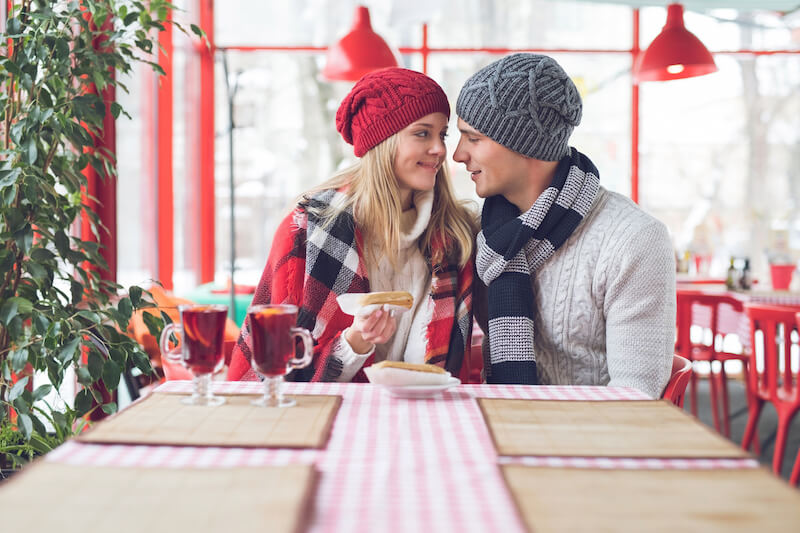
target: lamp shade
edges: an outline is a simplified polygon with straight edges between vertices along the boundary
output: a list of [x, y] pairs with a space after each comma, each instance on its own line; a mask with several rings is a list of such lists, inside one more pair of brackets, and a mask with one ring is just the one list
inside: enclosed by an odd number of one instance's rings
[[327, 79], [357, 81], [364, 75], [374, 70], [387, 67], [399, 66], [397, 60], [387, 44], [371, 27], [370, 17], [368, 7], [358, 6], [355, 12], [355, 20], [350, 32], [328, 49], [325, 66], [322, 73]]
[[669, 4], [666, 24], [660, 33], [640, 57], [635, 70], [635, 74], [638, 81], [664, 81], [699, 76], [715, 72], [718, 69], [711, 54], [697, 37], [685, 28], [683, 18], [683, 7], [679, 4]]

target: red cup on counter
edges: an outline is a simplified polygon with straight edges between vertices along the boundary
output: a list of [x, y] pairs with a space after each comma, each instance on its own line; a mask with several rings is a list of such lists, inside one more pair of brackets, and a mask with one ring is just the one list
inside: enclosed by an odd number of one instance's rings
[[791, 282], [794, 271], [796, 267], [794, 264], [771, 264], [770, 267], [772, 286], [774, 290], [788, 290]]

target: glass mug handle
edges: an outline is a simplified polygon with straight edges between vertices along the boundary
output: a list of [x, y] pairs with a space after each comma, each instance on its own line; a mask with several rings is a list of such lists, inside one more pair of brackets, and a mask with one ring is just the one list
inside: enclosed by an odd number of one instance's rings
[[173, 331], [177, 332], [182, 338], [183, 332], [181, 324], [175, 323], [171, 323], [164, 327], [161, 335], [159, 344], [162, 355], [172, 362], [178, 363], [182, 363], [182, 356], [180, 346], [180, 341], [173, 349], [169, 349], [169, 338]]
[[295, 358], [288, 361], [287, 366], [292, 369], [296, 369], [303, 368], [309, 365], [313, 356], [313, 341], [309, 331], [304, 328], [292, 327], [294, 328], [290, 328], [290, 333], [294, 336], [298, 336], [302, 338], [304, 347], [304, 355], [302, 359]]

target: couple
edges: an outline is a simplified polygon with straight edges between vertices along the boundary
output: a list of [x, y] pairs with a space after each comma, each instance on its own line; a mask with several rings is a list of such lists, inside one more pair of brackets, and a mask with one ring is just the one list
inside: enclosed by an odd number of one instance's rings
[[[675, 322], [674, 257], [667, 229], [628, 199], [601, 187], [597, 170], [589, 158], [567, 144], [581, 118], [582, 102], [576, 87], [558, 63], [548, 56], [520, 52], [495, 61], [466, 80], [456, 103], [460, 140], [452, 158], [465, 165], [484, 203], [479, 224], [475, 213], [454, 198], [447, 170], [445, 139], [451, 110], [446, 95], [436, 82], [421, 73], [397, 67], [370, 73], [358, 81], [337, 110], [336, 127], [360, 160], [306, 195], [279, 227], [253, 303], [293, 303], [299, 307], [298, 326], [310, 329], [315, 341], [313, 365], [294, 374], [296, 380], [333, 381], [366, 381], [362, 368], [384, 359], [435, 364], [466, 380], [474, 312], [489, 341], [484, 344], [484, 376], [488, 383], [630, 386], [658, 398], [670, 376]], [[341, 312], [335, 299], [338, 294], [405, 289], [415, 297], [412, 309], [399, 315], [380, 310], [358, 319]], [[231, 362], [228, 379], [252, 379], [248, 327], [245, 323]]]

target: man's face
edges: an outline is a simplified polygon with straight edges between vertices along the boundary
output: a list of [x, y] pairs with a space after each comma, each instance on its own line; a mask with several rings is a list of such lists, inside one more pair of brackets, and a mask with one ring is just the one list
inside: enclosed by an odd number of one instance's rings
[[528, 173], [527, 158], [509, 149], [477, 131], [459, 117], [457, 125], [461, 135], [456, 149], [453, 154], [453, 159], [465, 165], [476, 187], [476, 192], [479, 197], [484, 198], [496, 195], [502, 195], [509, 199], [518, 196], [520, 191], [526, 186], [526, 178]]

